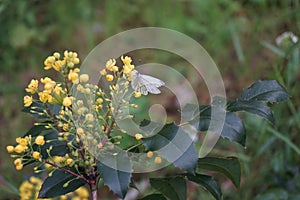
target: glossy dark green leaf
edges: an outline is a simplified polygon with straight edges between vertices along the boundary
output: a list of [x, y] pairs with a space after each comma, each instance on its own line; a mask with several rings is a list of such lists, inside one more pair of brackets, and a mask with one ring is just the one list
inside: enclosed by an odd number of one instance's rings
[[[221, 135], [221, 137], [229, 139], [231, 141], [233, 141], [245, 146], [246, 136], [245, 128], [243, 123], [242, 121], [235, 113], [231, 112], [226, 112], [225, 119], [224, 124], [222, 128]], [[207, 107], [207, 108], [203, 110], [200, 114], [200, 120], [196, 119], [190, 121], [190, 124], [196, 127], [198, 126], [198, 130], [201, 131], [207, 131], [211, 122], [215, 124], [217, 128], [222, 121], [224, 121], [219, 117], [223, 115], [224, 114], [218, 116], [218, 114], [212, 121], [211, 112], [211, 107]], [[222, 107], [215, 107], [215, 109], [216, 113], [221, 112], [225, 112]]]
[[209, 192], [213, 195], [216, 200], [221, 200], [222, 198], [222, 192], [219, 185], [212, 177], [207, 175], [201, 174], [196, 173], [195, 175], [190, 174], [186, 174], [186, 175], [189, 180], [194, 182], [200, 185], [206, 189]]
[[269, 121], [273, 124], [275, 124], [275, 120], [273, 114], [271, 110], [264, 102], [260, 101], [256, 101], [252, 100], [248, 101], [240, 100], [235, 100], [237, 101], [232, 101], [228, 103], [227, 107], [228, 111], [235, 112], [239, 111], [243, 111], [258, 115], [259, 116], [268, 120]]
[[[45, 180], [39, 192], [38, 198], [51, 198], [66, 194], [70, 192], [74, 191], [78, 188], [86, 184], [86, 182], [81, 179], [75, 178], [77, 177], [73, 175], [65, 172], [61, 170], [57, 170], [52, 173], [52, 176], [48, 176]], [[69, 168], [70, 171], [77, 173], [77, 170], [74, 168]], [[67, 187], [65, 184], [68, 182]]]
[[105, 184], [117, 195], [122, 198], [124, 198], [127, 192], [130, 182], [132, 167], [131, 161], [130, 160], [127, 154], [123, 151], [118, 151], [120, 152], [110, 153], [104, 153], [100, 155], [99, 160], [97, 163], [97, 169], [99, 173], [103, 179]]
[[164, 195], [160, 194], [151, 194], [149, 195], [148, 195], [144, 197], [141, 199], [139, 200], [167, 200], [167, 199]]
[[183, 170], [189, 171], [190, 173], [194, 173], [196, 167], [198, 156], [192, 140], [186, 132], [182, 128], [178, 126], [173, 123], [167, 124], [156, 134], [154, 136], [142, 139], [143, 142], [147, 150], [156, 151], [164, 158], [169, 162], [173, 164]]
[[281, 101], [285, 100], [289, 98], [289, 95], [285, 88], [279, 84], [276, 80], [266, 80], [264, 81], [258, 81], [256, 82], [248, 88], [243, 91], [241, 96], [240, 99], [243, 100], [249, 101], [250, 100], [263, 101], [272, 103]]
[[47, 142], [42, 146], [33, 145], [33, 149], [35, 149], [40, 148], [42, 157], [44, 158], [48, 158], [49, 156], [47, 152], [47, 151], [52, 145], [52, 149], [50, 152], [51, 156], [63, 156], [70, 151], [67, 145], [66, 141], [58, 141], [58, 133], [54, 131], [49, 134], [46, 134], [44, 137], [45, 141], [49, 141], [51, 142]]
[[203, 158], [199, 158], [197, 168], [198, 171], [202, 169], [219, 172], [223, 174], [231, 180], [233, 184], [237, 187], [239, 187], [240, 183], [241, 173], [241, 167], [240, 163], [238, 159], [234, 157], [223, 158], [211, 157], [207, 157]]
[[186, 182], [184, 178], [180, 176], [175, 176], [177, 177], [165, 178], [150, 178], [150, 182], [151, 186], [157, 190], [165, 196], [170, 199], [175, 200], [186, 200]]

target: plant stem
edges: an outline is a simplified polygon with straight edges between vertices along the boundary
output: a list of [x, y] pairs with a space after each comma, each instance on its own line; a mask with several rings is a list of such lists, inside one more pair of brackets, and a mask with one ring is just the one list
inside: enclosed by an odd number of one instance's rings
[[97, 197], [97, 189], [96, 189], [92, 191], [92, 200], [98, 200]]

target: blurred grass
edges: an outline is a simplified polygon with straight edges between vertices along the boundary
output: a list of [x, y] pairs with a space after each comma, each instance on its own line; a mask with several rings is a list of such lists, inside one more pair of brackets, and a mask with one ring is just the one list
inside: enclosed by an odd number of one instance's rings
[[[31, 118], [20, 112], [24, 93], [24, 88], [32, 77], [42, 77], [43, 61], [47, 56], [55, 51], [62, 51], [66, 49], [77, 51], [82, 61], [91, 49], [100, 42], [112, 35], [131, 28], [146, 26], [157, 26], [169, 28], [179, 31], [195, 39], [206, 49], [218, 66], [223, 76], [228, 96], [234, 99], [247, 86], [258, 79], [277, 79], [287, 86], [293, 98], [287, 105], [274, 105], [278, 128], [276, 132], [296, 145], [300, 143], [299, 128], [299, 83], [299, 59], [296, 55], [289, 58], [280, 57], [268, 47], [275, 46], [275, 38], [284, 31], [291, 31], [300, 36], [300, 1], [245, 0], [241, 1], [227, 0], [214, 1], [206, 0], [189, 0], [173, 1], [169, 0], [137, 1], [112, 1], [108, 0], [80, 1], [60, 1], [56, 0], [48, 1], [34, 0], [20, 1], [1, 0], [0, 5], [0, 121], [1, 126], [0, 133], [0, 175], [5, 178], [0, 179], [0, 186], [7, 181], [18, 188], [20, 182], [31, 170], [16, 172], [13, 168], [12, 161], [6, 153], [5, 146], [14, 143], [15, 138], [22, 135], [32, 124]], [[233, 147], [228, 151], [237, 154], [243, 154], [246, 159], [243, 163], [245, 176], [241, 188], [236, 190], [227, 184], [226, 180], [220, 178], [225, 188], [225, 199], [252, 199], [257, 195], [265, 192], [274, 187], [282, 188], [287, 191], [295, 192], [300, 187], [299, 168], [299, 156], [294, 152], [292, 147], [268, 131], [268, 124], [253, 117], [245, 116], [249, 122], [247, 126], [249, 131], [247, 150]], [[168, 55], [162, 54], [157, 60], [176, 66], [191, 79], [193, 74], [188, 72]], [[0, 199], [19, 198], [4, 188], [0, 187]], [[195, 189], [193, 196], [199, 196], [207, 199], [207, 193]], [[199, 91], [200, 98], [206, 99], [209, 95]], [[170, 112], [175, 108], [169, 104]], [[169, 102], [173, 102], [170, 96]]]

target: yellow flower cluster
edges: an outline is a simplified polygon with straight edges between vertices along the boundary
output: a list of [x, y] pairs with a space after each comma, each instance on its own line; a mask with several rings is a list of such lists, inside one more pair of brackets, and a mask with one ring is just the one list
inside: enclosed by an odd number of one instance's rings
[[[38, 194], [43, 182], [40, 178], [33, 176], [32, 175], [29, 179], [22, 182], [19, 188], [20, 199], [23, 200], [43, 200], [38, 198]], [[85, 187], [81, 187], [79, 188], [73, 192], [69, 193], [65, 195], [61, 195], [60, 197], [54, 199], [66, 200], [68, 199], [75, 200], [88, 200], [89, 198], [89, 192], [87, 188]], [[46, 199], [42, 199], [45, 200], [52, 200], [52, 198], [48, 198]]]
[[79, 64], [80, 61], [76, 52], [68, 51], [66, 50], [64, 53], [64, 57], [61, 61], [60, 59], [61, 55], [57, 52], [56, 52], [51, 56], [47, 57], [45, 61], [44, 62], [45, 67], [43, 68], [46, 70], [48, 70], [52, 68], [57, 71], [61, 71], [62, 70], [66, 67], [73, 68], [75, 64]]
[[[116, 61], [115, 59], [111, 59], [106, 62], [106, 69], [104, 69], [100, 70], [100, 75], [102, 76], [106, 76], [106, 80], [109, 82], [113, 81], [114, 79], [114, 75], [108, 74], [107, 71], [113, 72], [115, 73], [119, 71], [118, 65], [117, 67], [116, 65]], [[121, 56], [121, 59], [123, 63], [123, 71], [122, 69], [123, 74], [128, 75], [131, 73], [134, 68], [134, 65], [131, 64], [132, 60], [131, 57], [125, 56], [126, 57]]]

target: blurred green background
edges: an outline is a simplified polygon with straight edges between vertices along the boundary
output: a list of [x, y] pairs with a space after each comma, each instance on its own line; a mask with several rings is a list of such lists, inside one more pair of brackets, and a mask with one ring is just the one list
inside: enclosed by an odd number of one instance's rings
[[[108, 0], [78, 1], [68, 0], [64, 1], [54, 0], [50, 1], [34, 0], [0, 0], [0, 126], [0, 199], [18, 199], [17, 190], [22, 179], [32, 172], [32, 169], [26, 169], [20, 172], [15, 171], [12, 162], [5, 150], [6, 145], [14, 144], [15, 138], [22, 135], [33, 123], [32, 118], [22, 113], [24, 89], [33, 77], [38, 78], [42, 76], [44, 59], [55, 51], [62, 52], [66, 49], [78, 52], [81, 60], [100, 42], [112, 35], [133, 28], [148, 26], [155, 26], [173, 29], [181, 32], [195, 39], [205, 48], [217, 65], [223, 77], [228, 97], [235, 98], [241, 93], [242, 89], [259, 79], [275, 79], [285, 86], [291, 95], [291, 100], [277, 105], [273, 105], [277, 122], [277, 127], [272, 127], [264, 121], [249, 115], [244, 115], [248, 132], [247, 145], [246, 149], [234, 145], [225, 141], [220, 141], [218, 147], [212, 154], [223, 156], [239, 156], [242, 162], [243, 170], [241, 187], [236, 190], [228, 180], [221, 176], [216, 178], [221, 182], [224, 195], [224, 199], [300, 199], [300, 152], [299, 148], [300, 138], [300, 103], [299, 43], [290, 45], [286, 48], [276, 46], [275, 40], [277, 36], [289, 30], [300, 37], [300, 2], [295, 0], [184, 0], [120, 1]], [[189, 199], [213, 199], [207, 192], [191, 185], [189, 191]], [[164, 62], [180, 66], [167, 56], [161, 56]], [[199, 96], [206, 102], [209, 95], [199, 90]], [[180, 69], [185, 73], [184, 65]], [[192, 76], [191, 72], [186, 75]]]

